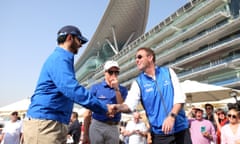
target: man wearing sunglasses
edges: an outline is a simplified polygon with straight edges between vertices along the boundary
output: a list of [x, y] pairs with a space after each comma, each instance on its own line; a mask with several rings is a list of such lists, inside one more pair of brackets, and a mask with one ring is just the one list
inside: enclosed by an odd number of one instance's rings
[[6, 122], [2, 132], [2, 134], [0, 134], [0, 143], [3, 144], [20, 144], [22, 133], [22, 123], [19, 119], [18, 121], [18, 113], [19, 112], [15, 111], [11, 113], [10, 120]]
[[212, 104], [208, 103], [205, 104], [205, 110], [206, 114], [204, 118], [205, 119], [211, 121], [215, 128], [216, 131], [217, 127], [217, 126], [214, 120], [214, 106]]
[[116, 111], [123, 112], [130, 112], [135, 109], [139, 102], [141, 102], [146, 112], [150, 126], [151, 131], [152, 143], [155, 144], [191, 144], [191, 140], [188, 127], [188, 121], [183, 108], [185, 102], [186, 96], [182, 91], [177, 76], [172, 69], [166, 67], [162, 67], [156, 66], [155, 61], [155, 55], [153, 50], [146, 47], [142, 47], [137, 50], [135, 58], [136, 58], [136, 64], [139, 70], [141, 71], [139, 75], [136, 79], [136, 81], [133, 81], [132, 85], [124, 104], [114, 105]]
[[31, 103], [27, 112], [27, 118], [24, 122], [23, 130], [24, 132], [24, 144], [62, 144], [66, 143], [67, 139], [67, 125], [69, 124], [71, 115], [72, 114], [73, 104], [76, 103], [90, 109], [94, 111], [102, 114], [106, 114], [111, 111], [110, 107], [98, 100], [94, 97], [82, 86], [79, 83], [75, 76], [74, 65], [74, 54], [77, 54], [80, 47], [88, 41], [81, 33], [79, 29], [74, 26], [68, 25], [63, 27], [58, 31], [57, 36], [57, 41], [58, 45], [52, 53], [47, 59], [43, 65], [35, 91], [31, 99]]
[[[89, 144], [87, 143], [96, 144], [118, 144], [119, 142], [119, 131], [118, 124], [121, 118], [121, 113], [117, 113], [111, 118], [106, 116], [106, 115], [95, 113], [91, 113], [89, 109], [88, 111], [86, 116], [85, 114], [84, 123], [84, 129], [83, 144]], [[124, 87], [120, 85], [119, 86], [118, 77], [120, 70], [118, 63], [115, 61], [107, 61], [104, 66], [104, 77], [105, 77], [103, 81], [92, 86], [90, 90], [90, 91], [96, 98], [100, 100], [106, 104], [122, 104], [125, 99], [127, 95], [127, 88]], [[90, 125], [90, 121], [91, 119], [91, 123]]]

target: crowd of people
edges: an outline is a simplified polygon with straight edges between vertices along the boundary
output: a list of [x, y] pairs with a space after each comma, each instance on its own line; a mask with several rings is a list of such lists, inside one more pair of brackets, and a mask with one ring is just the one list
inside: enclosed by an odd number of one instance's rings
[[[125, 121], [120, 121], [115, 125], [103, 123], [98, 124], [98, 126], [93, 126], [95, 132], [89, 133], [90, 128], [90, 124], [94, 124], [94, 120], [92, 119], [92, 115], [89, 117], [89, 113], [91, 114], [93, 112], [87, 110], [85, 113], [84, 118], [91, 118], [90, 121], [84, 121], [84, 124], [78, 120], [78, 112], [72, 112], [69, 125], [68, 126], [68, 131], [66, 136], [67, 140], [66, 144], [93, 144], [98, 142], [91, 141], [94, 139], [91, 135], [98, 133], [97, 140], [101, 140], [103, 144], [113, 143], [113, 141], [117, 144], [152, 144], [151, 132], [147, 121], [142, 118], [145, 114], [140, 114], [139, 110], [131, 113], [133, 119]], [[205, 104], [205, 109], [194, 107], [189, 112], [187, 115], [188, 116], [189, 128], [191, 140], [193, 144], [240, 144], [240, 114], [238, 108], [232, 108], [226, 111], [226, 109], [218, 108], [214, 111], [214, 106], [210, 103]], [[0, 142], [2, 144], [24, 144], [22, 122], [25, 119], [21, 119], [17, 111], [13, 111], [10, 116], [10, 120], [5, 124], [3, 129], [1, 129]], [[212, 116], [212, 122], [208, 119]], [[118, 133], [116, 134], [109, 134], [111, 133]]]
[[[76, 144], [80, 143], [85, 144], [187, 144], [208, 144], [212, 143], [223, 144], [236, 144], [240, 143], [240, 114], [237, 108], [233, 108], [228, 110], [218, 109], [215, 111], [213, 105], [209, 104], [204, 105], [205, 110], [194, 107], [190, 113], [186, 114], [184, 107], [186, 101], [186, 97], [182, 90], [177, 76], [173, 69], [155, 65], [156, 59], [154, 51], [150, 48], [146, 47], [141, 47], [137, 49], [135, 56], [136, 65], [140, 73], [132, 82], [130, 90], [118, 83], [118, 76], [120, 72], [120, 67], [116, 61], [111, 60], [105, 62], [104, 68], [104, 79], [101, 83], [94, 84], [89, 90], [82, 86], [75, 77], [74, 62], [74, 55], [78, 53], [79, 48], [88, 41], [76, 26], [68, 25], [61, 28], [57, 34], [57, 46], [53, 52], [47, 59], [43, 65], [30, 105], [27, 112], [26, 117], [23, 121], [17, 120], [16, 113], [12, 113], [10, 122], [6, 124], [2, 131], [0, 139], [3, 144], [19, 144], [20, 142], [26, 144], [64, 144], [69, 143]], [[78, 113], [72, 112], [74, 103], [78, 104], [86, 108], [83, 124], [78, 121]], [[119, 126], [121, 118], [121, 113], [129, 113], [133, 115], [133, 120]], [[147, 120], [143, 121], [139, 112], [136, 109], [140, 102], [142, 106]], [[81, 134], [82, 126], [84, 131]]]

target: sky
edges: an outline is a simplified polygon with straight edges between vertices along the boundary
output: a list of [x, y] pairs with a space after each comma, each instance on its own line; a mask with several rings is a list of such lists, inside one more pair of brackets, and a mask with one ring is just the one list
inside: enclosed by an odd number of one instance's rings
[[[1, 48], [0, 63], [0, 107], [7, 105], [12, 103], [32, 96], [35, 88], [42, 65], [46, 59], [55, 48], [57, 44], [56, 41], [57, 31], [63, 26], [71, 24], [77, 26], [81, 30], [82, 34], [90, 40], [96, 30], [107, 7], [109, 0], [70, 0], [66, 1], [60, 0], [40, 0], [36, 1], [32, 0], [2, 0], [0, 6], [0, 44]], [[150, 0], [150, 4], [148, 20], [146, 29], [146, 33], [148, 31], [161, 22], [190, 0]], [[75, 61], [80, 57], [82, 52], [87, 45], [87, 44], [80, 49], [79, 54], [75, 56]]]

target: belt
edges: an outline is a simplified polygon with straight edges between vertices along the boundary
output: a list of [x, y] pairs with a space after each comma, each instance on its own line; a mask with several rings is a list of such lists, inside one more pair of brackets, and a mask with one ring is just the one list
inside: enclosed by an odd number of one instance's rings
[[103, 121], [97, 120], [93, 118], [92, 121], [95, 122], [99, 123], [100, 124], [104, 124], [102, 123], [109, 125], [118, 125], [119, 123], [120, 122], [110, 121]]
[[108, 121], [102, 121], [102, 122], [107, 124], [110, 125], [118, 125], [119, 123], [120, 122]]
[[109, 125], [118, 125], [119, 123], [120, 122], [108, 121], [103, 122]]

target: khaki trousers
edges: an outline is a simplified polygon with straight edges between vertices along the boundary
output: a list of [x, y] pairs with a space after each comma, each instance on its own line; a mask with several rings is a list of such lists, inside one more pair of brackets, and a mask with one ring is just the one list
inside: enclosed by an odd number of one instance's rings
[[67, 136], [67, 125], [65, 124], [60, 123], [56, 121], [50, 120], [31, 119], [27, 119], [29, 120], [24, 120], [23, 127], [24, 144], [66, 144]]

